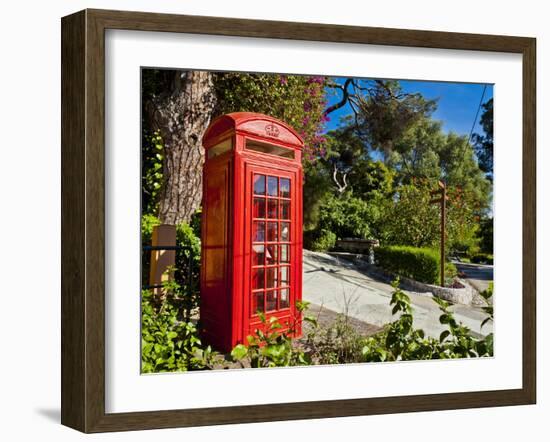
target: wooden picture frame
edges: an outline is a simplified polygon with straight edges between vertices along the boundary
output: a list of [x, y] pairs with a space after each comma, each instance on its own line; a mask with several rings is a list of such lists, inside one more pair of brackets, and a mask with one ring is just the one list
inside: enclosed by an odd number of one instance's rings
[[[528, 404], [536, 402], [536, 184], [536, 42], [533, 38], [301, 23], [100, 10], [84, 10], [62, 19], [62, 338], [62, 424], [86, 432], [98, 432], [316, 418]], [[522, 54], [523, 72], [523, 238], [522, 387], [517, 389], [290, 403], [109, 414], [105, 412], [105, 225], [105, 76], [105, 29], [150, 31], [382, 45], [408, 47], [487, 51]]]

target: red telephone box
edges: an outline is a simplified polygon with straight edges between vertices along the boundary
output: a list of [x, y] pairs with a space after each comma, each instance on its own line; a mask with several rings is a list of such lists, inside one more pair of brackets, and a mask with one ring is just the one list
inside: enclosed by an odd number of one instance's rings
[[[257, 311], [264, 312], [267, 318], [275, 315], [282, 325], [293, 322], [299, 314], [295, 306], [302, 296], [302, 170], [301, 159], [303, 142], [293, 129], [281, 121], [262, 114], [239, 112], [221, 116], [212, 122], [203, 138], [206, 158], [203, 175], [202, 255], [201, 278], [201, 329], [204, 339], [218, 350], [228, 352], [238, 343], [247, 343], [246, 337], [253, 334], [261, 324]], [[298, 326], [294, 336], [300, 335], [302, 330]]]

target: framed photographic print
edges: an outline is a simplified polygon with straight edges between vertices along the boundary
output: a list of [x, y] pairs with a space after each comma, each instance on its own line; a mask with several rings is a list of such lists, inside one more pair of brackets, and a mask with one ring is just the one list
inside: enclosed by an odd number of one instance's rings
[[536, 403], [535, 216], [535, 40], [530, 38], [97, 10], [87, 10], [62, 18], [62, 423], [85, 432], [113, 431], [527, 404]]

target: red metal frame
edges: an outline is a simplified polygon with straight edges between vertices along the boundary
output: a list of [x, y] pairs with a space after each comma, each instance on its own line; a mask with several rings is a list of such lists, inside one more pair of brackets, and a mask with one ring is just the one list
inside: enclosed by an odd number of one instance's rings
[[[276, 316], [282, 325], [293, 323], [299, 316], [296, 306], [302, 295], [302, 171], [301, 158], [303, 142], [293, 129], [281, 121], [262, 114], [248, 113], [232, 113], [218, 118], [210, 125], [203, 138], [206, 156], [203, 179], [201, 296], [201, 331], [205, 340], [219, 350], [228, 352], [239, 343], [247, 343], [246, 336], [254, 333], [262, 324], [253, 304], [254, 295], [261, 293], [266, 318]], [[228, 139], [231, 139], [231, 149], [209, 159], [209, 150]], [[265, 195], [254, 194], [254, 175], [265, 177]], [[247, 142], [256, 144], [256, 148], [275, 151], [283, 156], [247, 148]], [[272, 293], [277, 293], [275, 309], [268, 309]], [[294, 335], [302, 334], [299, 320]], [[282, 240], [283, 229], [288, 231], [289, 239]], [[263, 237], [254, 227], [264, 226]], [[280, 191], [286, 187], [288, 179], [288, 197]], [[290, 255], [285, 261], [281, 261], [283, 252]], [[288, 294], [288, 307], [281, 295]], [[270, 191], [276, 190], [276, 194], [267, 195], [268, 187]], [[264, 211], [260, 213], [260, 202], [264, 203]], [[263, 248], [262, 263], [258, 254]], [[285, 268], [288, 282], [284, 284]], [[268, 256], [275, 253], [277, 258], [273, 259]]]

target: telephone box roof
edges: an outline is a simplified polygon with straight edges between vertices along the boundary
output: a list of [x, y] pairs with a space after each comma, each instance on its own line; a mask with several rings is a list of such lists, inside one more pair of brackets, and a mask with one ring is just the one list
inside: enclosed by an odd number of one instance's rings
[[215, 119], [209, 127], [203, 137], [203, 143], [206, 148], [214, 144], [214, 140], [218, 140], [225, 134], [229, 132], [238, 132], [252, 135], [291, 145], [295, 148], [303, 148], [303, 141], [293, 128], [282, 121], [264, 114], [248, 112], [236, 112], [223, 115]]

